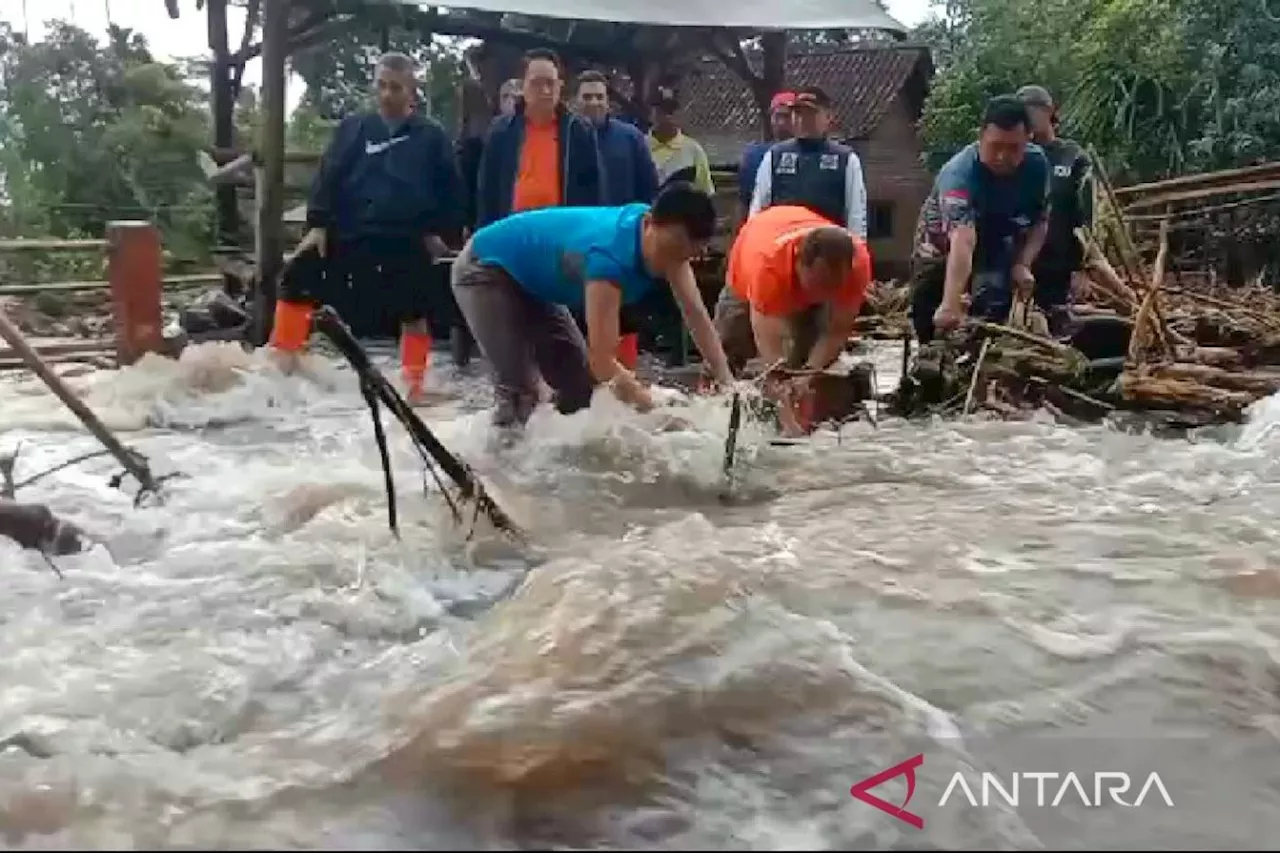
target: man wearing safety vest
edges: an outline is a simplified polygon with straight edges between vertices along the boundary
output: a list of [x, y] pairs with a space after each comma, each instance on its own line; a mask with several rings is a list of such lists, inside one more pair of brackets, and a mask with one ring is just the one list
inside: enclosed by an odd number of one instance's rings
[[[804, 207], [779, 204], [749, 218], [739, 232], [730, 251], [726, 279], [715, 310], [715, 324], [731, 368], [736, 371], [758, 354], [766, 366], [778, 364], [815, 372], [828, 368], [840, 355], [853, 330], [871, 280], [872, 266], [869, 250], [859, 236]], [[811, 374], [795, 380], [779, 390], [783, 404], [779, 415], [786, 435], [806, 434], [811, 427], [804, 413], [808, 399]]]
[[867, 199], [860, 160], [852, 149], [828, 138], [832, 120], [832, 101], [820, 87], [810, 86], [797, 90], [792, 105], [795, 138], [774, 144], [763, 158], [755, 174], [750, 216], [773, 205], [801, 205], [846, 228], [861, 239], [866, 239]]

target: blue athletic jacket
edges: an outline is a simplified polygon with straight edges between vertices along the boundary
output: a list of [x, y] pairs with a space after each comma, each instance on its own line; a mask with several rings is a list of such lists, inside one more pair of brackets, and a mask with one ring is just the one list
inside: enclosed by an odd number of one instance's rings
[[462, 225], [467, 203], [451, 142], [439, 122], [416, 113], [394, 128], [377, 113], [350, 115], [337, 128], [323, 156], [308, 199], [307, 225], [333, 230], [332, 238], [347, 239], [368, 236], [409, 236], [429, 233], [442, 234]]

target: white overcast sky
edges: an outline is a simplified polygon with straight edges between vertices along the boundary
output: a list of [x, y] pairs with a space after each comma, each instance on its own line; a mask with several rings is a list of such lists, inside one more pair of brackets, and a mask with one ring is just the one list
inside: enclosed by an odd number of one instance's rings
[[[97, 35], [104, 35], [109, 19], [117, 25], [130, 28], [144, 35], [157, 56], [172, 58], [202, 57], [208, 54], [204, 15], [195, 11], [195, 4], [189, 0], [181, 0], [182, 16], [177, 20], [169, 19], [160, 0], [0, 0], [0, 18], [37, 39], [43, 34], [45, 21], [60, 18], [73, 21], [83, 28]], [[932, 0], [887, 0], [889, 13], [906, 26], [913, 26], [927, 16]], [[243, 25], [243, 11], [233, 7], [230, 11], [229, 31], [233, 45]], [[301, 95], [301, 87], [296, 79], [290, 81], [288, 98], [291, 109]], [[256, 85], [259, 81], [258, 63], [254, 61], [246, 70], [246, 82]]]

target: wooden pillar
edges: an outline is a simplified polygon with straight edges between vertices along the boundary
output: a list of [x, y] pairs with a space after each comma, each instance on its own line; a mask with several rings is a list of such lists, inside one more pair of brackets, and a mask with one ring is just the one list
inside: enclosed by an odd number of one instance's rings
[[109, 280], [118, 363], [123, 366], [134, 363], [146, 352], [163, 352], [161, 301], [163, 285], [161, 243], [158, 229], [147, 221], [116, 221], [107, 225]]
[[257, 241], [256, 252], [257, 284], [254, 303], [253, 344], [260, 346], [267, 342], [273, 322], [277, 283], [283, 260], [283, 213], [286, 89], [285, 65], [289, 25], [290, 0], [263, 0], [262, 67], [262, 100], [263, 118], [257, 148], [261, 178], [256, 189], [257, 213]]

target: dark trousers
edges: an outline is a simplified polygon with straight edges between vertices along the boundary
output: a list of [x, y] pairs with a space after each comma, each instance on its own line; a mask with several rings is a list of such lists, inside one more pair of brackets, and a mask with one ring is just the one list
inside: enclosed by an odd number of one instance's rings
[[[912, 280], [912, 296], [909, 314], [918, 343], [925, 344], [931, 342], [935, 335], [933, 316], [942, 302], [945, 283], [945, 259], [922, 261], [918, 259], [913, 263]], [[971, 282], [971, 301], [969, 316], [991, 322], [1005, 323], [1012, 307], [1013, 297], [1011, 277], [1008, 269], [998, 270], [975, 270]]]
[[589, 366], [585, 339], [567, 308], [540, 300], [529, 294], [502, 268], [475, 262], [469, 243], [454, 261], [451, 274], [453, 294], [479, 348], [489, 362], [493, 373], [497, 402], [496, 425], [509, 426], [524, 423], [538, 403], [538, 375], [555, 391], [557, 409], [565, 415], [589, 406], [595, 385]]
[[286, 271], [281, 284], [281, 298], [315, 304], [326, 304], [334, 308], [358, 337], [395, 337], [402, 323], [432, 318], [433, 307], [432, 291], [444, 290], [444, 273], [435, 268], [421, 238], [415, 236], [402, 238], [366, 238], [354, 240], [331, 240], [323, 257], [313, 250], [298, 256]]
[[[751, 305], [726, 284], [720, 292], [714, 313], [713, 322], [726, 354], [730, 367], [737, 375], [747, 363], [758, 355], [751, 319]], [[792, 369], [803, 367], [829, 323], [830, 311], [826, 304], [819, 304], [799, 311], [787, 318], [788, 332], [785, 353], [785, 366]]]

